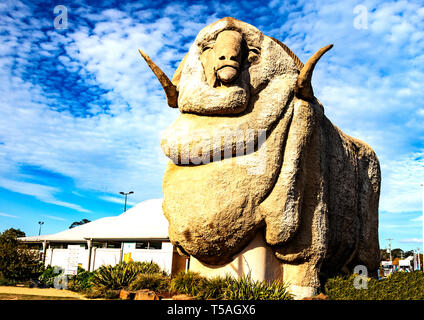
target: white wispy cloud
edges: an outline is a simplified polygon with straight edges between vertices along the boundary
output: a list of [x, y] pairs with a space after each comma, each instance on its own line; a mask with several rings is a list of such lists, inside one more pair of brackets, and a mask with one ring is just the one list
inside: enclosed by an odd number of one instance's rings
[[422, 211], [422, 202], [423, 192], [421, 184], [424, 180], [424, 153], [416, 153], [405, 156], [403, 159], [395, 160], [387, 160], [381, 163], [383, 178], [381, 194], [380, 209], [384, 211], [392, 212], [415, 211]]
[[398, 241], [401, 243], [407, 243], [412, 244], [410, 243], [414, 244], [416, 243], [417, 244], [422, 244], [422, 239], [416, 238], [408, 238], [406, 239], [402, 239]]
[[42, 215], [43, 217], [54, 220], [61, 221], [67, 221], [69, 220], [58, 216], [46, 215]]
[[1, 212], [0, 211], [0, 216], [11, 218], [21, 218], [21, 217], [14, 215], [9, 214]]
[[423, 221], [423, 216], [419, 216], [419, 217], [414, 218], [409, 221], [415, 221], [413, 222], [418, 221]]
[[[290, 5], [285, 1], [272, 1], [270, 6], [281, 13], [288, 13], [288, 20], [279, 27], [271, 30], [276, 34], [280, 33], [284, 41], [305, 61], [319, 48], [333, 42], [335, 47], [320, 60], [314, 73], [313, 82], [316, 95], [324, 105], [327, 116], [335, 124], [345, 132], [366, 142], [373, 147], [379, 158], [382, 171], [382, 189], [379, 209], [390, 212], [421, 211], [421, 197], [420, 185], [424, 180], [423, 144], [424, 126], [421, 111], [424, 94], [422, 87], [424, 80], [424, 70], [418, 67], [424, 52], [424, 9], [418, 2], [396, 1], [353, 1], [299, 2]], [[365, 6], [368, 24], [367, 29], [357, 29], [354, 25], [355, 14], [353, 9], [359, 4]]]
[[[99, 198], [105, 201], [111, 202], [113, 203], [124, 204], [124, 201], [123, 197], [105, 196], [100, 196]], [[136, 202], [129, 200], [127, 200], [127, 206], [133, 206], [137, 203]]]
[[[60, 45], [65, 45], [67, 55], [59, 55], [60, 66], [70, 72], [78, 71], [83, 79], [106, 90], [105, 97], [110, 103], [108, 110], [104, 113], [96, 104], [89, 107], [98, 113], [91, 117], [75, 117], [69, 110], [58, 111], [51, 108], [51, 98], [45, 95], [42, 86], [24, 80], [20, 77], [10, 77], [15, 57], [6, 55], [3, 61], [4, 70], [10, 71], [3, 74], [1, 93], [3, 105], [0, 112], [0, 153], [5, 160], [0, 166], [0, 173], [10, 176], [19, 171], [19, 164], [33, 164], [72, 178], [79, 188], [108, 192], [113, 192], [117, 189], [137, 188], [142, 180], [151, 185], [160, 181], [166, 159], [162, 154], [159, 144], [160, 133], [178, 113], [167, 107], [162, 89], [145, 63], [139, 55], [137, 48], [142, 47], [161, 65], [170, 73], [168, 56], [164, 59], [156, 54], [170, 38], [165, 39], [164, 34], [172, 35], [174, 28], [170, 19], [160, 19], [151, 25], [144, 25], [133, 20], [125, 13], [113, 10], [96, 14], [91, 14], [90, 18], [99, 22], [95, 25], [92, 36], [83, 28], [71, 32], [65, 37], [56, 31], [51, 31], [46, 34], [52, 42], [50, 46], [44, 45], [42, 49], [55, 56]], [[18, 53], [22, 58], [20, 67], [30, 64], [32, 52], [23, 50]], [[9, 35], [1, 47], [10, 42], [10, 37], [17, 44], [18, 32], [9, 26], [15, 38]], [[29, 37], [19, 43], [24, 47], [30, 47], [33, 40]], [[51, 204], [68, 205], [63, 202], [47, 199]], [[19, 73], [16, 69], [12, 73]], [[141, 197], [140, 193], [135, 197]]]
[[35, 197], [36, 198], [41, 201], [52, 204], [69, 208], [82, 212], [91, 212], [88, 210], [83, 208], [79, 205], [67, 202], [61, 201], [55, 198], [54, 193], [61, 192], [56, 188], [44, 185], [37, 184], [0, 178], [0, 187], [7, 189], [11, 191]]

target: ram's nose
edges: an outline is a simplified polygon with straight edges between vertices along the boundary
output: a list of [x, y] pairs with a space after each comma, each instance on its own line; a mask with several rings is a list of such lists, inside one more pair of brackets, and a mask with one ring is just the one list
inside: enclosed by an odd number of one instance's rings
[[238, 76], [240, 68], [241, 59], [242, 51], [242, 37], [240, 33], [236, 31], [231, 30], [227, 30], [222, 32], [218, 35], [214, 49], [215, 50], [216, 64], [216, 74], [219, 80], [224, 83], [230, 83], [234, 81]]
[[220, 81], [224, 83], [230, 83], [234, 81], [237, 77], [238, 75], [238, 70], [232, 67], [228, 66], [225, 67], [221, 69], [217, 72], [217, 76]]
[[222, 59], [220, 64], [218, 66], [217, 75], [218, 79], [222, 81], [224, 83], [230, 83], [236, 79], [238, 75], [239, 71], [239, 64], [237, 61], [233, 60]]

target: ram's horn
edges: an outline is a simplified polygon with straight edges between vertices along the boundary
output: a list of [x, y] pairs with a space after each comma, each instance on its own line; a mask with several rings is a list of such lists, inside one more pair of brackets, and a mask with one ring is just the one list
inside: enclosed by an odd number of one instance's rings
[[320, 49], [306, 62], [304, 66], [301, 70], [298, 77], [296, 85], [295, 93], [297, 97], [307, 101], [311, 101], [314, 99], [314, 95], [311, 81], [314, 68], [316, 64], [322, 56], [329, 50], [334, 46], [331, 44]]
[[173, 108], [177, 108], [178, 106], [177, 99], [178, 101], [178, 94], [176, 86], [172, 83], [163, 71], [152, 61], [150, 57], [141, 50], [139, 48], [139, 51], [141, 55], [151, 69], [158, 79], [162, 86], [165, 92], [167, 100], [168, 105]]

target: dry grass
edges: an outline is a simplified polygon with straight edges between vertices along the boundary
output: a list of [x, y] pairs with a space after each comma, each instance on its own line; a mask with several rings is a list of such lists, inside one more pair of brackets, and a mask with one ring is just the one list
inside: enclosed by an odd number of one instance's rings
[[[60, 290], [52, 288], [47, 288], [45, 289], [37, 288], [19, 287], [11, 286], [0, 286], [0, 300], [10, 299], [16, 297], [14, 300], [64, 300], [62, 299], [71, 300], [81, 300], [86, 298], [79, 294], [68, 290]], [[35, 296], [37, 298], [31, 298]]]
[[70, 297], [58, 297], [50, 296], [36, 295], [14, 294], [10, 294], [0, 293], [0, 300], [79, 300], [81, 299]]

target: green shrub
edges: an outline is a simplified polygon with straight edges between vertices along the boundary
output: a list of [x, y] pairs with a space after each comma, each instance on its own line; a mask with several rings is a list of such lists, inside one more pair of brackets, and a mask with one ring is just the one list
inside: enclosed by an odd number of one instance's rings
[[169, 277], [158, 273], [148, 274], [150, 273], [142, 273], [137, 275], [135, 279], [129, 284], [129, 289], [133, 291], [144, 289], [148, 289], [157, 292], [164, 292], [169, 291], [170, 287], [170, 281], [171, 281]]
[[37, 278], [42, 271], [42, 266], [38, 260], [38, 251], [29, 249], [28, 247], [17, 240], [17, 237], [22, 237], [26, 235], [22, 231], [11, 228], [0, 234], [0, 278], [5, 279], [2, 281], [6, 282], [11, 280], [22, 281], [28, 280], [32, 278]]
[[84, 292], [93, 286], [91, 279], [92, 280], [94, 276], [94, 272], [90, 272], [86, 271], [82, 268], [78, 267], [78, 270], [77, 275], [70, 277], [70, 279], [68, 283], [68, 289], [73, 291], [80, 292]]
[[152, 261], [148, 262], [132, 262], [132, 263], [139, 273], [148, 274], [163, 273], [165, 276], [165, 272], [162, 272], [159, 265], [156, 263]]
[[417, 271], [408, 273], [406, 272], [397, 272], [386, 278], [381, 280], [370, 278], [368, 281], [367, 289], [356, 289], [354, 286], [354, 280], [357, 275], [355, 274], [348, 276], [339, 276], [328, 280], [325, 286], [325, 292], [330, 299], [337, 300], [424, 300], [424, 273]]
[[197, 273], [188, 271], [180, 273], [171, 280], [171, 290], [178, 293], [187, 294], [202, 299], [246, 300], [288, 300], [293, 298], [288, 292], [287, 288], [284, 284], [278, 281], [270, 282], [264, 282], [251, 280], [249, 276], [237, 280], [228, 275], [224, 277], [204, 278]]
[[201, 288], [200, 284], [203, 278], [199, 273], [195, 272], [188, 271], [186, 272], [181, 272], [176, 275], [171, 281], [171, 286], [170, 284], [171, 291], [176, 292], [182, 294], [187, 294], [193, 296], [197, 296], [199, 293]]
[[63, 269], [57, 266], [52, 266], [48, 265], [44, 270], [40, 276], [39, 275], [38, 280], [45, 286], [49, 287], [53, 287], [54, 285], [55, 278], [63, 273]]
[[231, 281], [234, 279], [228, 275], [224, 277], [217, 276], [212, 278], [204, 278], [200, 281], [198, 285], [199, 289], [198, 292], [197, 297], [201, 299], [224, 299], [224, 293], [228, 286]]
[[292, 296], [288, 293], [287, 288], [283, 283], [279, 281], [269, 282], [255, 281], [248, 276], [242, 278], [238, 280], [231, 280], [228, 284], [227, 288], [224, 292], [223, 297], [226, 300], [291, 300]]
[[95, 271], [93, 276], [91, 279], [91, 283], [96, 286], [101, 287], [106, 287], [113, 290], [120, 289], [128, 287], [131, 282], [135, 279], [138, 274], [155, 274], [161, 272], [159, 265], [153, 262], [131, 262], [127, 263], [123, 262], [112, 267], [111, 265], [102, 266]]
[[136, 269], [130, 264], [119, 264], [113, 267], [110, 265], [105, 265], [96, 270], [91, 281], [95, 286], [99, 287], [103, 287], [111, 289], [120, 289], [126, 287], [135, 277], [137, 273]]
[[0, 277], [0, 286], [15, 286], [18, 282], [17, 280], [9, 279], [4, 278]]

